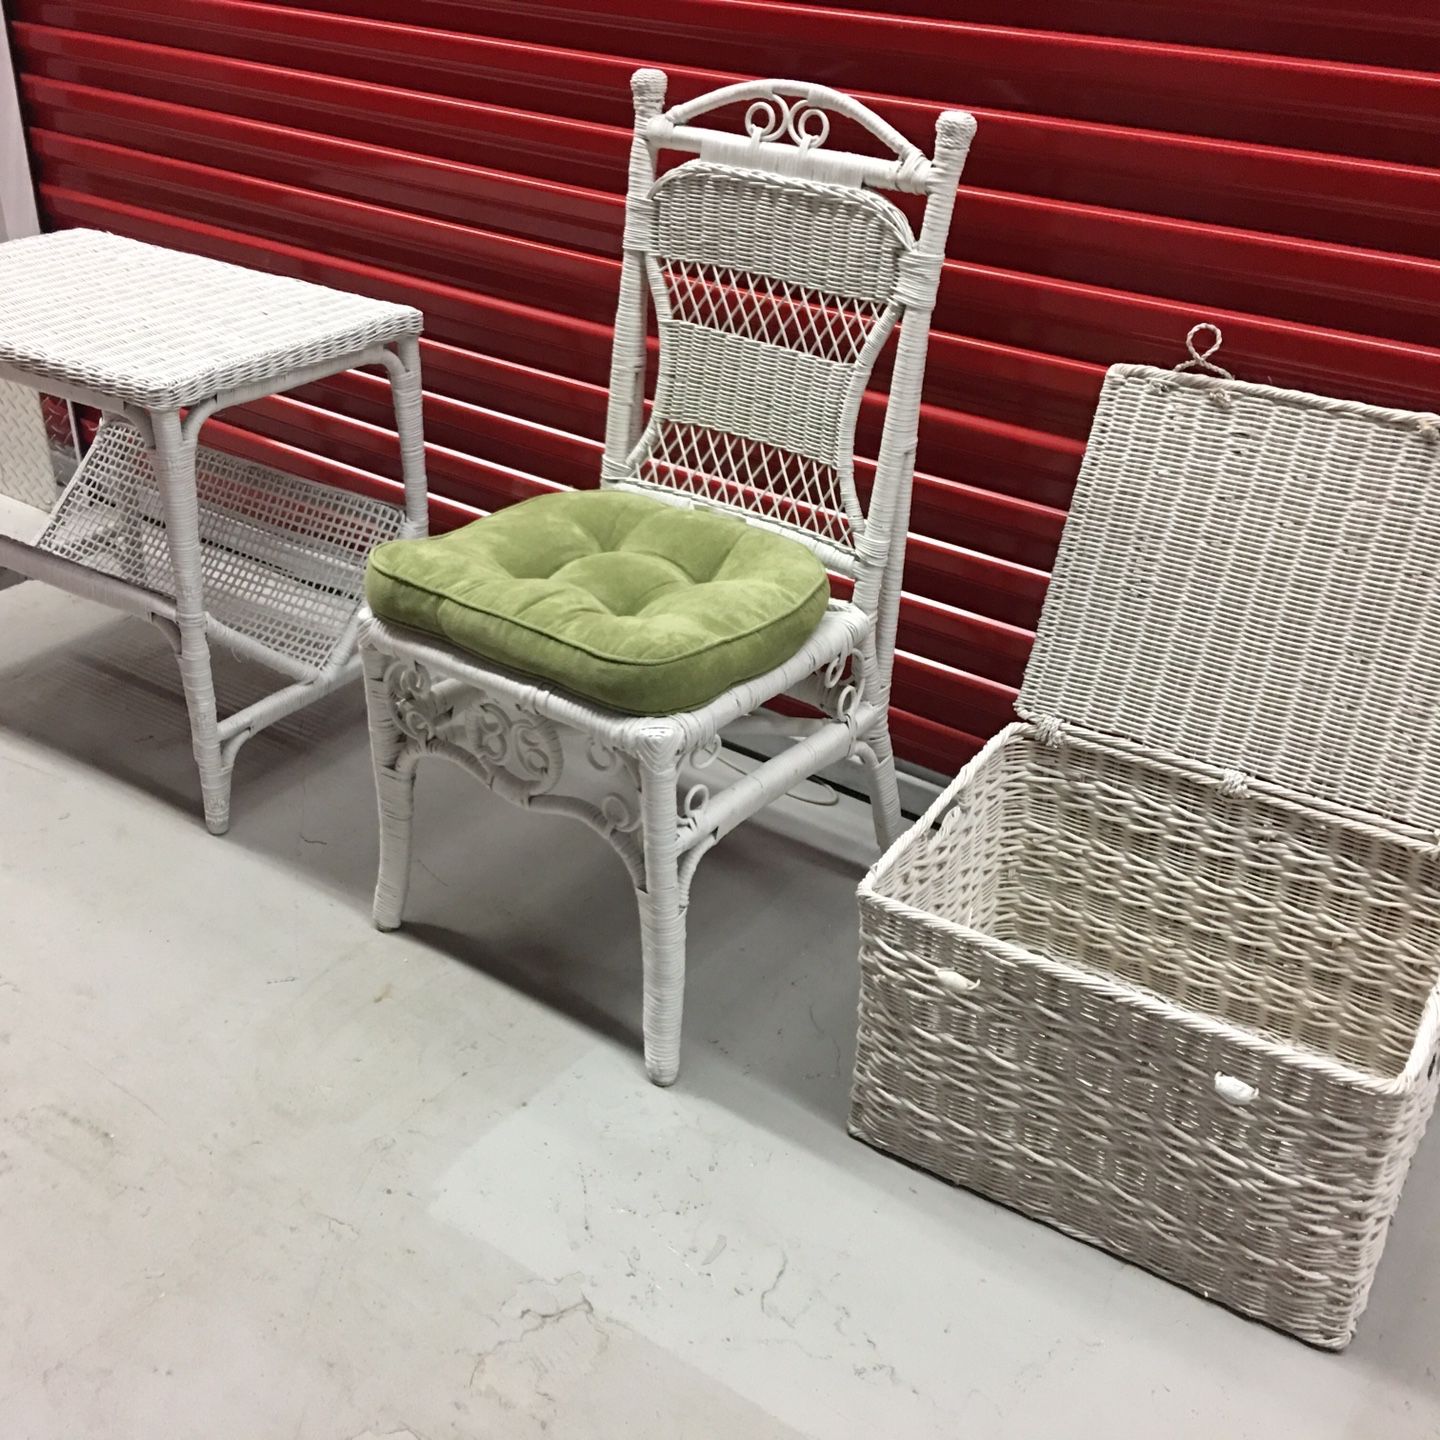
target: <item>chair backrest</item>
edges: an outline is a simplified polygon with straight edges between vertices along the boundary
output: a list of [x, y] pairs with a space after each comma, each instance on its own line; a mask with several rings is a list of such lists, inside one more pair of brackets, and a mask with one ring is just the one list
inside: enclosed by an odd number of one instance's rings
[[[855, 602], [875, 613], [888, 592], [898, 599], [925, 351], [956, 187], [974, 129], [972, 117], [955, 111], [941, 115], [933, 161], [865, 106], [827, 87], [779, 80], [749, 82], [719, 89], [663, 113], [665, 75], [646, 68], [632, 78], [636, 112], [603, 483], [727, 510], [805, 541], [831, 568], [855, 578]], [[855, 423], [876, 359], [903, 318], [869, 505], [862, 505], [854, 474]], [[890, 153], [882, 157], [824, 150], [833, 113], [857, 122]], [[644, 416], [647, 303], [655, 307], [661, 354], [649, 423]], [[874, 192], [887, 189], [927, 196], [918, 237], [897, 205]], [[744, 133], [695, 126], [697, 117], [745, 103]], [[694, 156], [657, 177], [658, 152], [669, 149]]]

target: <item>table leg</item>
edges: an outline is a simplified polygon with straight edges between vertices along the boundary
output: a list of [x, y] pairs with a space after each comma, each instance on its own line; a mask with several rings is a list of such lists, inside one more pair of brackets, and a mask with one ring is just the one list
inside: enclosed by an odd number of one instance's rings
[[412, 337], [396, 342], [394, 353], [398, 363], [387, 362], [393, 397], [405, 490], [405, 535], [423, 536], [428, 533], [428, 503], [422, 406], [423, 394], [418, 341]]
[[178, 659], [191, 727], [193, 749], [200, 775], [206, 824], [211, 833], [221, 834], [228, 830], [231, 770], [222, 754], [206, 624], [195, 469], [198, 432], [186, 434], [176, 411], [151, 414], [152, 456], [166, 519], [167, 542], [171, 559], [179, 636]]

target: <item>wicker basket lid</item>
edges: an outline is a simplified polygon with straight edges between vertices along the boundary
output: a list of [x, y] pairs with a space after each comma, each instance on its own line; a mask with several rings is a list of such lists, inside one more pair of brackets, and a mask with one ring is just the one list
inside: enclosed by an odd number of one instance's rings
[[1017, 711], [1024, 717], [1101, 732], [1318, 799], [1430, 831], [1440, 829], [1440, 426], [1437, 417], [1205, 376], [1122, 364], [1108, 372]]

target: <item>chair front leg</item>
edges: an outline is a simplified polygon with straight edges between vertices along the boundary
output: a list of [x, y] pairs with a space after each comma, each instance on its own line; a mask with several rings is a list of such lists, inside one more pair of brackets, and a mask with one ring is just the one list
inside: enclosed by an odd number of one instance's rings
[[414, 800], [415, 765], [405, 753], [405, 738], [398, 722], [396, 701], [386, 680], [391, 658], [366, 647], [362, 651], [372, 756], [379, 815], [379, 866], [372, 911], [374, 924], [381, 930], [394, 930], [400, 926], [410, 878]]
[[680, 877], [677, 793], [678, 771], [674, 756], [656, 759], [640, 758], [641, 802], [644, 856], [644, 884], [636, 889], [640, 917], [644, 979], [643, 1028], [646, 1070], [651, 1080], [659, 1086], [671, 1086], [678, 1077], [686, 958], [686, 898]]

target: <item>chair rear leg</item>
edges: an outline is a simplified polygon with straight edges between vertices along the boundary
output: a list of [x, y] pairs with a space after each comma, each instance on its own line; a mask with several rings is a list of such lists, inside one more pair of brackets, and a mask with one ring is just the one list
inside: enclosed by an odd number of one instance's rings
[[414, 798], [414, 765], [404, 758], [404, 737], [398, 725], [394, 701], [385, 680], [389, 657], [365, 648], [363, 658], [372, 757], [379, 815], [379, 866], [372, 911], [375, 926], [382, 930], [394, 930], [400, 926], [410, 879]]
[[893, 751], [887, 721], [882, 718], [874, 730], [865, 737], [865, 746], [859, 751], [866, 771], [872, 806], [872, 816], [877, 842], [882, 851], [886, 850], [903, 834], [904, 822], [901, 810]]

